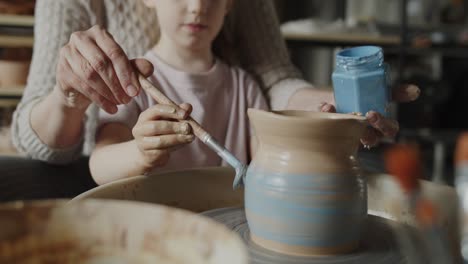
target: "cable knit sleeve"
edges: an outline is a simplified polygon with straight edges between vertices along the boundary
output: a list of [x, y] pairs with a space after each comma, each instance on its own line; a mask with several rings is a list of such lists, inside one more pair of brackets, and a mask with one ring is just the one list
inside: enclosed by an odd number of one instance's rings
[[297, 68], [291, 62], [284, 40], [281, 35], [279, 28], [279, 24], [274, 5], [274, 1], [270, 0], [238, 0], [231, 16], [234, 20], [236, 36], [235, 47], [242, 67], [254, 75], [261, 83], [272, 109], [285, 109], [289, 99], [297, 90], [311, 85], [302, 79], [301, 75]]
[[92, 22], [89, 15], [89, 8], [84, 7], [82, 2], [78, 1], [62, 0], [38, 0], [36, 5], [35, 18], [35, 34], [34, 51], [27, 84], [24, 94], [13, 116], [12, 128], [13, 142], [16, 147], [20, 152], [24, 153], [33, 158], [59, 164], [68, 162], [81, 155], [82, 143], [76, 145], [68, 149], [52, 149], [42, 142], [32, 128], [30, 122], [30, 114], [33, 106], [51, 92], [56, 82], [55, 74], [57, 61], [60, 48], [66, 44], [73, 32], [80, 30], [88, 29]]

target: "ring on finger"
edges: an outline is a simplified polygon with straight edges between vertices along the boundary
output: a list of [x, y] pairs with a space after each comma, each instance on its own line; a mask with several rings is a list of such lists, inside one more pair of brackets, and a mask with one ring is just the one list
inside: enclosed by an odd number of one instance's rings
[[70, 91], [67, 93], [67, 97], [72, 98], [76, 97], [77, 95], [78, 94], [74, 91]]

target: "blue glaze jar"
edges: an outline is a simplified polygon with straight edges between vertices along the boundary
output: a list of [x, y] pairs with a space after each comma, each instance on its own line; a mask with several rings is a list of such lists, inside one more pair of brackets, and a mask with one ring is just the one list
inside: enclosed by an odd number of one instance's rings
[[388, 78], [388, 67], [384, 62], [384, 57], [382, 48], [375, 46], [361, 46], [343, 50], [338, 53], [336, 57], [336, 63], [332, 78], [336, 107], [338, 113], [348, 113], [357, 112], [363, 115], [372, 110], [388, 117], [389, 114], [388, 107], [391, 97]]

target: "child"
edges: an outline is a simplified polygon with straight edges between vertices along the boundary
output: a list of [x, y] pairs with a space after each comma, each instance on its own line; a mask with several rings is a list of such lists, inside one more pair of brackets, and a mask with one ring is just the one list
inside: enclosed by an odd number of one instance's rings
[[143, 91], [128, 104], [119, 106], [117, 114], [110, 115], [101, 110], [95, 148], [90, 159], [90, 168], [94, 179], [99, 184], [156, 171], [197, 167], [226, 165], [214, 152], [194, 137], [191, 128], [184, 120], [190, 115], [196, 120], [215, 138], [243, 162], [249, 162], [251, 135], [246, 112], [248, 108], [269, 109], [259, 87], [247, 73], [240, 69], [228, 66], [213, 54], [212, 44], [222, 28], [224, 20], [234, 0], [144, 0], [145, 4], [156, 11], [160, 28], [160, 40], [144, 57], [154, 65], [155, 71], [149, 80], [162, 90], [164, 94], [175, 102], [180, 103], [179, 107], [158, 104], [147, 94]]

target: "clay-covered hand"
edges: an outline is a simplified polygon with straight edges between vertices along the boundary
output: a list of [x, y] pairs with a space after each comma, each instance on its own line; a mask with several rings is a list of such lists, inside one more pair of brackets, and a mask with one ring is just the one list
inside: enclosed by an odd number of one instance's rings
[[[395, 137], [399, 130], [399, 123], [395, 120], [383, 117], [382, 115], [374, 111], [370, 111], [365, 115], [370, 125], [361, 141], [363, 145], [369, 148], [377, 145], [382, 137]], [[392, 99], [397, 102], [410, 102], [416, 100], [420, 94], [420, 90], [417, 86], [409, 84], [405, 84], [393, 90]], [[323, 112], [336, 112], [336, 109], [334, 105], [327, 103], [323, 103], [319, 106], [319, 110]]]
[[168, 162], [171, 152], [193, 141], [195, 137], [189, 124], [183, 121], [190, 115], [192, 108], [190, 104], [182, 104], [178, 107], [169, 105], [158, 104], [141, 113], [137, 122], [132, 131], [136, 144], [142, 155], [141, 161], [144, 171], [149, 171], [155, 167], [159, 167], [164, 165]]
[[72, 34], [69, 42], [60, 50], [56, 73], [56, 81], [55, 92], [59, 92], [64, 100], [62, 102], [64, 106], [85, 110], [93, 102], [109, 113], [116, 113], [118, 104], [125, 104], [129, 102], [131, 98], [139, 93], [141, 87], [137, 77], [137, 71], [141, 72], [144, 76], [148, 76], [152, 74], [153, 68], [150, 62], [143, 59], [129, 60], [127, 56], [123, 50], [106, 30], [100, 26], [95, 26], [88, 30], [76, 32]]

